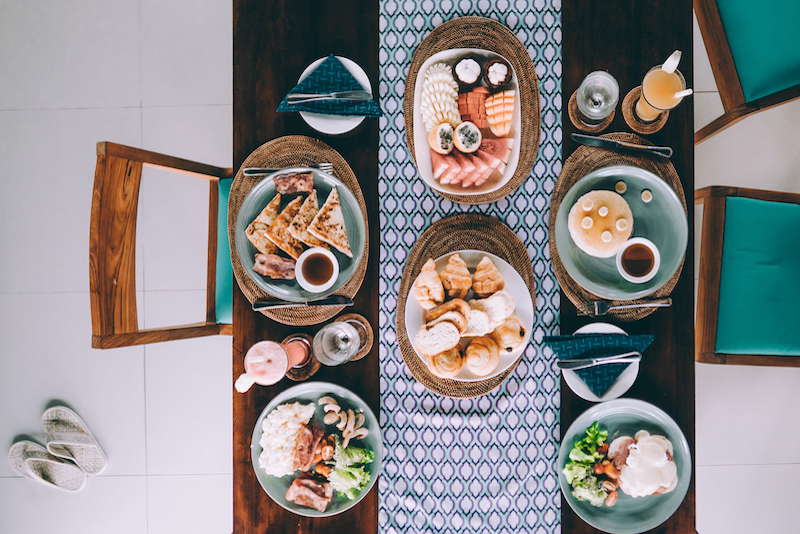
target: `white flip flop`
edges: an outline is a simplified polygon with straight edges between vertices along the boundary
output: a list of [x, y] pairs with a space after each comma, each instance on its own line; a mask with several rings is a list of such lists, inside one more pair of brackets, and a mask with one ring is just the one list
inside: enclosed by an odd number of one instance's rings
[[55, 456], [72, 460], [88, 475], [96, 475], [103, 471], [107, 464], [107, 458], [86, 424], [73, 410], [63, 406], [56, 406], [46, 410], [43, 414], [42, 419], [44, 429], [47, 434], [47, 450]]
[[82, 469], [70, 461], [54, 456], [39, 444], [32, 441], [24, 440], [13, 444], [9, 452], [9, 461], [14, 471], [29, 479], [66, 491], [75, 492], [83, 488], [86, 480], [86, 476]]

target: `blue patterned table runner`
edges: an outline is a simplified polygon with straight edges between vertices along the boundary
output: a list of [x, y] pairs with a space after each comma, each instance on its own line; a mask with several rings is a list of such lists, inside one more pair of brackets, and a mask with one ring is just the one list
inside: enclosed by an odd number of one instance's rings
[[[545, 335], [558, 335], [559, 292], [549, 261], [548, 228], [550, 196], [561, 168], [561, 5], [559, 0], [518, 1], [382, 0], [380, 14], [380, 104], [385, 115], [380, 119], [379, 172], [380, 221], [380, 377], [381, 399], [380, 423], [384, 433], [385, 456], [383, 473], [379, 481], [379, 528], [381, 532], [560, 533], [560, 496], [555, 465], [560, 438], [559, 419], [560, 397], [558, 373], [552, 352], [541, 343]], [[539, 154], [531, 175], [516, 192], [495, 203], [473, 206], [455, 204], [429, 189], [420, 178], [406, 145], [402, 107], [406, 75], [415, 48], [434, 27], [455, 16], [484, 16], [498, 20], [513, 31], [530, 52], [539, 79], [542, 108], [542, 131]], [[432, 393], [415, 381], [404, 363], [396, 341], [395, 312], [399, 286], [407, 253], [430, 223], [452, 214], [466, 211], [483, 213], [503, 220], [525, 243], [536, 278], [536, 319], [532, 339], [519, 366], [506, 382], [486, 396], [473, 399], [449, 399]]]

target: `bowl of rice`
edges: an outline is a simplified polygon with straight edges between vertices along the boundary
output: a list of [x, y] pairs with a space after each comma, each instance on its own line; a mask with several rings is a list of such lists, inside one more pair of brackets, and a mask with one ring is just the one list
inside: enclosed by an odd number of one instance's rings
[[[251, 444], [252, 465], [256, 476], [265, 492], [279, 505], [296, 514], [309, 517], [327, 517], [343, 512], [358, 503], [372, 488], [380, 472], [383, 454], [382, 437], [377, 418], [367, 404], [359, 397], [343, 387], [323, 382], [311, 382], [294, 386], [276, 396], [261, 413], [254, 427]], [[289, 488], [301, 472], [293, 469], [295, 448], [303, 425], [312, 425], [324, 430], [326, 434], [342, 435], [336, 426], [325, 424], [323, 420], [325, 412], [318, 402], [323, 395], [337, 398], [342, 409], [351, 409], [364, 414], [364, 427], [370, 430], [365, 438], [351, 441], [350, 445], [374, 451], [374, 460], [365, 466], [370, 475], [369, 484], [353, 500], [335, 493], [324, 512], [287, 500], [286, 495]]]

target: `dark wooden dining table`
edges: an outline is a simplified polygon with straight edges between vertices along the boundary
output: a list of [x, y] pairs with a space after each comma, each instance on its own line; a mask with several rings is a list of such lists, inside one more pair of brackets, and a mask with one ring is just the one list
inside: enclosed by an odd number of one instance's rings
[[[311, 129], [296, 113], [275, 113], [283, 96], [296, 84], [298, 75], [313, 61], [332, 52], [352, 59], [364, 69], [376, 90], [379, 78], [379, 2], [350, 0], [320, 2], [305, 0], [233, 0], [233, 146], [235, 170], [259, 145], [283, 135], [300, 134], [321, 139], [343, 155], [359, 180], [368, 208], [370, 240], [369, 263], [364, 282], [349, 310], [364, 315], [375, 329], [375, 343], [368, 357], [336, 368], [323, 367], [313, 378], [338, 384], [355, 392], [379, 414], [378, 313], [379, 282], [378, 163], [379, 120], [369, 119], [344, 136], [324, 136]], [[692, 4], [690, 0], [605, 0], [598, 2], [563, 0], [562, 5], [563, 103], [590, 70], [607, 70], [618, 79], [622, 93], [639, 84], [645, 72], [679, 48], [684, 54], [680, 69], [692, 86]], [[253, 471], [250, 450], [252, 432], [258, 416], [272, 398], [295, 383], [285, 379], [272, 387], [256, 387], [244, 395], [233, 392], [233, 531], [237, 533], [374, 533], [378, 531], [378, 485], [356, 506], [332, 520], [300, 517], [281, 508], [264, 493]], [[694, 392], [693, 249], [690, 243], [681, 277], [673, 292], [673, 306], [624, 327], [631, 333], [655, 333], [656, 340], [641, 365], [638, 379], [625, 397], [642, 399], [661, 407], [677, 421], [687, 438], [694, 456]], [[294, 331], [313, 333], [317, 327], [296, 328], [279, 324], [254, 311], [238, 287], [234, 288], [232, 380], [243, 372], [243, 356], [250, 346], [263, 339], [280, 340]], [[688, 206], [693, 206], [693, 127], [691, 97], [673, 110], [665, 128], [648, 139], [675, 148], [672, 160], [684, 186]], [[666, 522], [651, 532], [695, 533], [695, 491], [693, 479], [681, 508]], [[589, 406], [562, 383], [561, 418], [562, 431]], [[588, 320], [577, 317], [575, 307], [561, 294], [561, 332], [570, 332]], [[563, 504], [561, 532], [597, 532]], [[563, 159], [577, 147], [569, 136], [574, 130], [563, 105]], [[619, 112], [607, 131], [630, 131]], [[689, 235], [693, 236], [693, 216], [689, 210]]]

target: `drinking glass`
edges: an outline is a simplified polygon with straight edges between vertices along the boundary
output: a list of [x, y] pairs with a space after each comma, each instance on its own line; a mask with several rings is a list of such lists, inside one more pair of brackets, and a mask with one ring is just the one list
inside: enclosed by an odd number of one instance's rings
[[594, 71], [586, 76], [577, 90], [576, 99], [579, 115], [582, 121], [587, 124], [594, 125], [601, 123], [614, 112], [619, 98], [619, 88], [617, 80], [606, 71]]
[[676, 98], [675, 94], [686, 89], [686, 82], [681, 72], [676, 69], [671, 72], [666, 71], [659, 65], [649, 70], [642, 83], [642, 94], [635, 106], [635, 115], [644, 122], [651, 122], [656, 120], [662, 113], [675, 107], [682, 101], [683, 97]]
[[336, 321], [325, 326], [316, 334], [313, 340], [313, 354], [321, 364], [328, 366], [337, 366], [346, 363], [357, 354], [362, 344], [362, 337], [354, 326], [348, 321]]
[[301, 368], [311, 360], [311, 348], [306, 340], [299, 338], [291, 339], [284, 343], [278, 343], [271, 341], [262, 341], [255, 344], [249, 349], [244, 358], [244, 365], [245, 373], [239, 376], [235, 384], [237, 391], [244, 393], [255, 383], [262, 385], [272, 385], [280, 381], [286, 374], [289, 368]]

